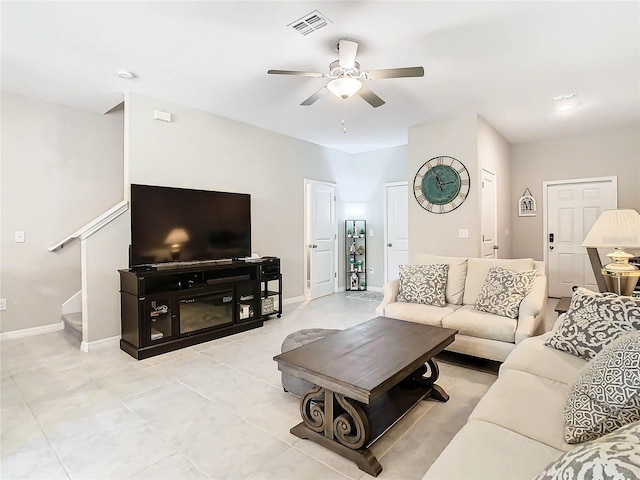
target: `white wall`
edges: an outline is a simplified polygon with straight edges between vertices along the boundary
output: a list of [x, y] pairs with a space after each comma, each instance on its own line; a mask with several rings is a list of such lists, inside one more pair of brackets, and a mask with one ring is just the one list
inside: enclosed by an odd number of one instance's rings
[[[511, 258], [512, 253], [510, 237], [511, 221], [510, 199], [511, 195], [511, 159], [510, 144], [485, 120], [477, 114], [461, 114], [457, 117], [440, 119], [409, 128], [409, 170], [408, 174], [409, 190], [409, 248], [410, 260], [417, 253], [430, 253], [444, 255], [478, 257], [481, 253], [481, 169], [485, 168], [496, 174], [497, 194], [497, 238], [500, 249], [498, 253], [500, 258]], [[462, 162], [470, 173], [471, 187], [465, 203], [447, 214], [434, 214], [423, 209], [414, 198], [413, 185], [415, 174], [426, 161], [437, 156], [451, 156]], [[469, 229], [469, 239], [459, 239], [459, 229]]]
[[610, 176], [617, 176], [618, 184], [618, 207], [640, 210], [640, 125], [637, 124], [591, 132], [586, 134], [515, 145], [512, 149], [512, 197], [511, 204], [515, 206], [525, 189], [528, 187], [537, 201], [538, 213], [535, 217], [519, 217], [516, 209], [512, 209], [512, 247], [514, 256], [542, 259], [544, 247], [542, 205], [542, 185], [544, 181]]
[[[408, 149], [406, 145], [352, 155], [350, 162], [343, 162], [335, 168], [338, 191], [338, 200], [341, 207], [346, 203], [365, 203], [367, 212], [366, 216], [367, 226], [367, 250], [366, 255], [367, 267], [375, 269], [373, 275], [367, 273], [367, 282], [369, 287], [382, 287], [384, 280], [384, 220], [383, 187], [385, 183], [402, 181], [406, 180], [408, 173]], [[345, 261], [339, 263], [340, 284], [344, 286], [345, 278]], [[341, 223], [340, 229], [341, 239], [344, 238], [344, 223], [345, 217], [343, 208], [339, 208]], [[340, 252], [344, 255], [344, 240], [340, 240]], [[375, 236], [369, 236], [372, 229]]]
[[511, 200], [511, 146], [483, 117], [478, 117], [478, 160], [480, 169], [486, 169], [496, 175], [496, 198], [497, 244], [500, 248], [497, 253], [499, 258], [511, 258], [511, 240], [510, 236], [512, 207]]
[[[429, 253], [441, 255], [480, 256], [480, 208], [478, 150], [478, 118], [476, 114], [463, 114], [453, 118], [440, 119], [414, 126], [409, 129], [409, 162], [408, 167], [409, 197], [409, 254], [411, 260], [416, 253]], [[416, 173], [425, 162], [434, 157], [443, 155], [452, 156], [462, 162], [469, 171], [471, 182], [470, 192], [465, 202], [458, 208], [447, 214], [434, 214], [423, 209], [416, 201], [413, 192], [413, 182]], [[469, 229], [469, 239], [458, 239], [458, 229]]]
[[[7, 299], [7, 310], [0, 314], [0, 331], [5, 332], [53, 324], [61, 321], [61, 304], [81, 288], [79, 243], [75, 243], [57, 253], [50, 253], [47, 249], [122, 200], [123, 164], [123, 115], [121, 111], [103, 115], [51, 104], [19, 96], [2, 94], [1, 123], [2, 144], [1, 151], [1, 240], [0, 244], [2, 297]], [[25, 243], [14, 243], [14, 231], [25, 231]]]
[[82, 314], [87, 316], [85, 323], [89, 326], [83, 332], [83, 342], [91, 342], [121, 335], [120, 310], [120, 289], [118, 269], [124, 269], [128, 267], [128, 250], [120, 248], [123, 239], [127, 239], [130, 234], [129, 211], [125, 213], [85, 240], [83, 240], [86, 265], [86, 282], [84, 287], [87, 304]]
[[[128, 144], [127, 149], [130, 183], [150, 184], [246, 193], [252, 195], [252, 249], [262, 255], [279, 256], [282, 261], [284, 299], [303, 296], [304, 227], [303, 222], [304, 193], [303, 184], [305, 178], [336, 183], [335, 170], [350, 161], [351, 155], [196, 110], [137, 94], [129, 94], [126, 107]], [[153, 120], [153, 112], [156, 108], [173, 114], [173, 122], [169, 123]], [[126, 249], [130, 241], [127, 237], [117, 248]]]

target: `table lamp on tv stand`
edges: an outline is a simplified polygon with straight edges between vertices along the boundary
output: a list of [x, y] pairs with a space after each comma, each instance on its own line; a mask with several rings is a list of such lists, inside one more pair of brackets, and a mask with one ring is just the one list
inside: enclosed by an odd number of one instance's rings
[[175, 261], [179, 260], [180, 255], [181, 245], [189, 241], [189, 237], [187, 233], [184, 228], [174, 228], [169, 234], [165, 240], [165, 244], [170, 245], [170, 250], [171, 258]]
[[[605, 210], [598, 218], [584, 240], [582, 246], [587, 247], [597, 281], [602, 291], [602, 278], [608, 291], [621, 295], [631, 295], [640, 277], [640, 268], [628, 262], [635, 255], [625, 252], [623, 248], [640, 248], [640, 215], [637, 211], [630, 209]], [[613, 261], [609, 264], [604, 266], [600, 265], [600, 269], [598, 273], [598, 265], [600, 261], [596, 249], [600, 248], [612, 248], [616, 250], [606, 255]]]

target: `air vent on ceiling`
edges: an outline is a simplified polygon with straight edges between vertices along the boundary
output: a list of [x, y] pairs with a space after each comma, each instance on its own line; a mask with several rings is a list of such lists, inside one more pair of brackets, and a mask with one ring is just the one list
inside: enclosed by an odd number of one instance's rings
[[326, 26], [330, 23], [332, 23], [329, 19], [317, 10], [315, 10], [310, 13], [291, 23], [286, 26], [292, 28], [305, 36]]

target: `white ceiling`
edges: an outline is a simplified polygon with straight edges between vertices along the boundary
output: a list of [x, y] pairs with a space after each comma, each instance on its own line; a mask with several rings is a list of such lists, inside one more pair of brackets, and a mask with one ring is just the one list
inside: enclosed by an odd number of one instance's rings
[[[2, 2], [2, 91], [103, 113], [121, 101], [125, 89], [198, 109], [322, 145], [353, 153], [406, 144], [408, 127], [439, 117], [471, 112], [480, 114], [514, 144], [639, 121], [640, 115], [640, 3], [604, 1], [534, 2], [332, 1], [260, 1], [66, 2]], [[344, 102], [348, 134], [341, 132], [341, 100], [328, 94], [308, 108], [298, 104], [327, 82], [323, 79], [265, 74], [269, 68], [328, 72], [328, 64], [337, 58], [336, 43], [343, 37], [360, 42], [357, 58], [363, 70], [424, 65], [425, 78], [369, 80], [366, 85], [388, 103], [375, 109], [357, 96]], [[318, 8], [333, 23], [305, 37], [286, 25]], [[560, 115], [554, 112], [551, 97], [575, 92], [581, 104], [572, 114]], [[128, 81], [116, 77], [116, 69], [130, 69], [138, 77]]]

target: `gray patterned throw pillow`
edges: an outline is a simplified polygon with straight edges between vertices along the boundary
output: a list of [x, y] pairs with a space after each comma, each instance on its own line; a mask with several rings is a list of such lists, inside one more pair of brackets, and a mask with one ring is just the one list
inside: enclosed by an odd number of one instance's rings
[[397, 301], [402, 302], [425, 304], [441, 307], [446, 306], [445, 294], [448, 271], [449, 266], [445, 264], [435, 264], [431, 265], [399, 265], [399, 292], [396, 298]]
[[592, 359], [605, 345], [617, 338], [633, 330], [640, 330], [640, 300], [629, 297], [621, 297], [613, 293], [596, 293], [584, 288], [578, 288], [572, 298], [570, 306], [563, 319], [545, 345], [588, 360]]
[[632, 422], [640, 420], [640, 331], [634, 331], [615, 340], [605, 347], [594, 359], [590, 361], [570, 388], [564, 410], [565, 426], [564, 430], [566, 443], [579, 443], [598, 438]]
[[520, 304], [531, 289], [536, 275], [536, 271], [532, 271], [518, 272], [500, 267], [491, 267], [484, 284], [476, 300], [475, 309], [486, 312], [514, 319], [518, 317]]
[[585, 443], [565, 453], [557, 460], [545, 468], [534, 480], [580, 480], [601, 478], [606, 479], [640, 479], [640, 422], [635, 422], [597, 440]]

